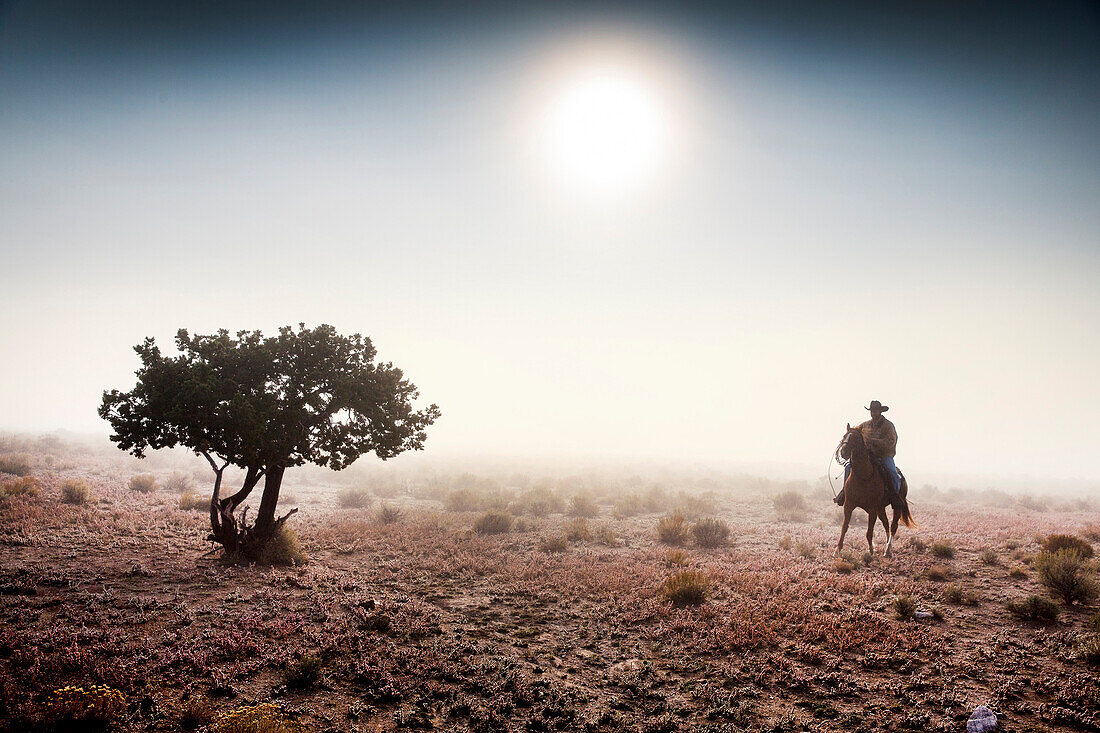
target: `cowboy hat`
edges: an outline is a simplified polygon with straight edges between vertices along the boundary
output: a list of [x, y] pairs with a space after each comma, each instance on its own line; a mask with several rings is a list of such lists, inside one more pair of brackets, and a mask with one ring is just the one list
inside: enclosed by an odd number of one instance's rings
[[866, 410], [877, 410], [881, 412], [885, 412], [889, 410], [889, 406], [883, 406], [878, 400], [874, 400], [870, 402], [870, 406], [863, 408]]

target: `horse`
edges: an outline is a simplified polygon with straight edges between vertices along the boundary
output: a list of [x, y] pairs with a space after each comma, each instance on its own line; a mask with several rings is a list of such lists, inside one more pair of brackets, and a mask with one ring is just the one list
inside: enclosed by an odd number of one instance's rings
[[849, 424], [837, 452], [839, 458], [849, 461], [851, 472], [844, 485], [844, 519], [840, 537], [836, 549], [836, 556], [840, 554], [853, 511], [858, 507], [864, 509], [869, 515], [867, 537], [870, 553], [874, 553], [875, 549], [873, 540], [876, 518], [881, 521], [888, 534], [885, 556], [891, 557], [893, 541], [900, 521], [907, 527], [917, 527], [912, 519], [906, 499], [907, 493], [907, 482], [899, 471], [900, 485], [899, 493], [900, 507], [893, 507], [892, 523], [888, 523], [885, 509], [887, 505], [887, 480], [874, 464], [864, 441], [862, 431], [858, 428], [852, 428]]

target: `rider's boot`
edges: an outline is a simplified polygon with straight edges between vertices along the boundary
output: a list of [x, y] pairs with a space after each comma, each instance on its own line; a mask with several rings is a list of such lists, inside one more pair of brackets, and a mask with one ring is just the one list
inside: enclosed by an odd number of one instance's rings
[[843, 506], [844, 502], [845, 492], [843, 488], [834, 498], [834, 502], [839, 506]]

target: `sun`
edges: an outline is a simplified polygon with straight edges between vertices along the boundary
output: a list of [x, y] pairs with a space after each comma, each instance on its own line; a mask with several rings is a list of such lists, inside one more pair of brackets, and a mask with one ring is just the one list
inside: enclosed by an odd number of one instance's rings
[[580, 194], [604, 198], [631, 195], [654, 182], [669, 154], [669, 122], [665, 107], [655, 88], [640, 74], [628, 68], [613, 66], [598, 66], [575, 71], [552, 90], [540, 121], [540, 146], [548, 170], [559, 185]]

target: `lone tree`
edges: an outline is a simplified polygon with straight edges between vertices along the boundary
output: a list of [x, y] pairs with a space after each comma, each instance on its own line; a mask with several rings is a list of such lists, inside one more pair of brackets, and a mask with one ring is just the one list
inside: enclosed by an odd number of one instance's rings
[[[329, 324], [310, 329], [299, 323], [298, 329], [282, 327], [277, 336], [265, 338], [260, 331], [239, 331], [234, 338], [225, 329], [211, 335], [191, 335], [182, 328], [175, 337], [179, 356], [164, 356], [152, 337], [134, 348], [142, 361], [135, 388], [131, 392], [106, 391], [98, 413], [111, 424], [118, 447], [140, 458], [149, 450], [183, 445], [207, 460], [215, 473], [210, 506], [211, 540], [221, 544], [226, 553], [254, 559], [295, 509], [277, 520], [275, 515], [285, 469], [310, 462], [340, 471], [369, 451], [384, 460], [406, 451], [423, 449], [427, 429], [441, 414], [436, 404], [414, 411], [418, 391], [392, 363], [375, 363], [376, 351], [369, 338], [360, 335], [342, 336]], [[263, 491], [255, 523], [250, 525], [235, 511], [263, 479]], [[230, 464], [246, 470], [242, 486], [230, 495], [222, 497], [222, 474]]]

